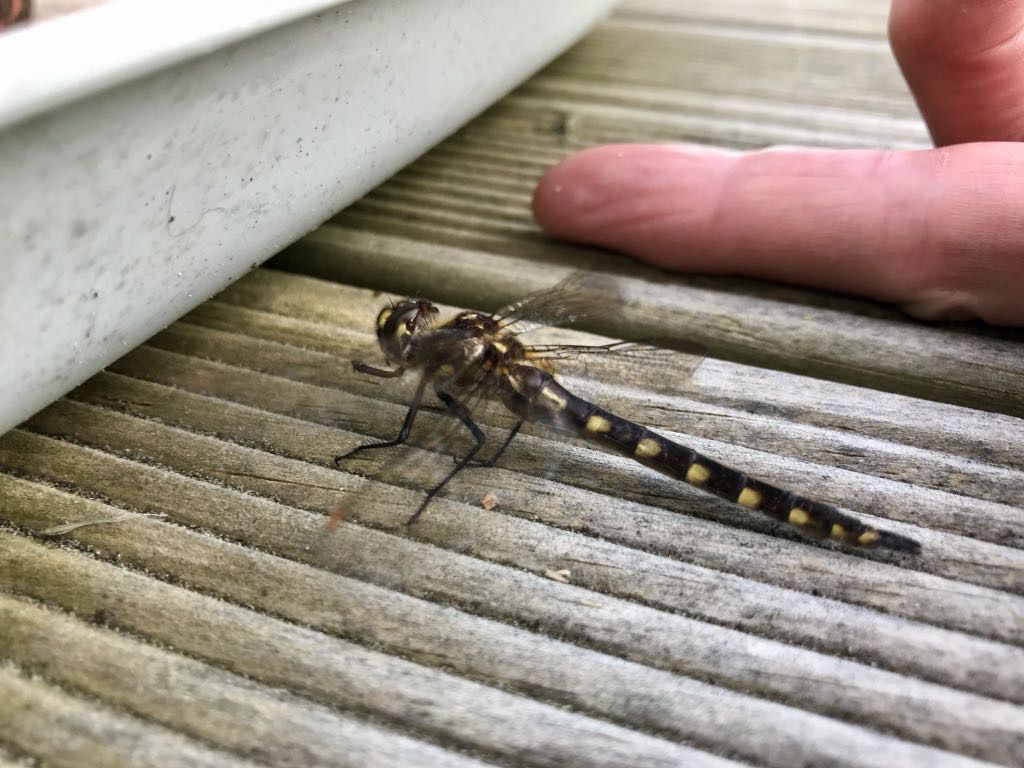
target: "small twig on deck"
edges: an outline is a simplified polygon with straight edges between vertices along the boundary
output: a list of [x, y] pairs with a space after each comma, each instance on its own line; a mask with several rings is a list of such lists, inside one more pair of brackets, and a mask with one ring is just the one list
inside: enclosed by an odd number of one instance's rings
[[57, 536], [69, 533], [79, 528], [94, 525], [112, 524], [141, 517], [158, 518], [166, 518], [166, 514], [162, 513], [126, 513], [119, 516], [100, 518], [76, 522], [68, 523], [48, 528], [40, 532], [40, 535], [47, 536]]

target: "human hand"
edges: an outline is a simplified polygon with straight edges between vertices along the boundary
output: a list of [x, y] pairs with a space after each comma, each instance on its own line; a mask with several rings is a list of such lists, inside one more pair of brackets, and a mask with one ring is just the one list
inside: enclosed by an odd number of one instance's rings
[[1024, 0], [893, 0], [889, 27], [890, 43], [938, 148], [924, 151], [773, 149], [743, 154], [690, 145], [612, 145], [585, 150], [564, 160], [541, 179], [534, 195], [534, 215], [544, 231], [556, 237], [613, 248], [666, 268], [713, 274], [743, 275], [853, 293], [901, 305], [909, 313], [926, 319], [980, 319], [998, 325], [1024, 325], [1024, 80]]
[[31, 3], [30, 0], [0, 0], [0, 29], [12, 25], [17, 22], [27, 20], [29, 16]]

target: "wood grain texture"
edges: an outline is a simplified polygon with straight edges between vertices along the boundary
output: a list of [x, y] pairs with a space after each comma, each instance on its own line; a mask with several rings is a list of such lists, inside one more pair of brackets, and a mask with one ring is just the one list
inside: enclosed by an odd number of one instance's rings
[[[693, 140], [750, 147], [776, 141], [914, 147], [927, 139], [883, 44], [884, 1], [838, 0], [686, 2], [632, 0], [587, 40], [462, 131], [286, 253], [276, 264], [304, 274], [258, 269], [0, 440], [0, 765], [702, 766], [1012, 766], [1024, 764], [1024, 370], [1020, 336], [965, 326], [923, 326], [879, 306], [794, 289], [730, 280], [667, 278], [605, 253], [548, 243], [529, 219], [529, 192], [543, 168], [574, 148], [609, 140]], [[582, 267], [603, 273], [626, 301], [626, 310], [588, 329], [617, 337], [674, 337], [706, 346], [706, 358], [676, 352], [601, 358], [560, 368], [560, 380], [577, 394], [750, 474], [816, 498], [923, 543], [919, 557], [807, 541], [790, 528], [655, 474], [634, 462], [529, 425], [494, 468], [464, 471], [411, 529], [402, 524], [468, 440], [437, 410], [420, 413], [409, 446], [332, 465], [334, 455], [396, 433], [415, 381], [370, 379], [351, 370], [353, 358], [379, 363], [372, 318], [392, 292], [426, 294], [456, 307], [492, 308]], [[478, 413], [488, 441], [499, 441], [514, 421], [494, 406]], [[331, 536], [324, 523], [341, 502], [352, 512]], [[573, 330], [550, 337], [589, 344], [601, 339]]]
[[757, 27], [776, 30], [780, 32], [829, 33], [844, 35], [863, 35], [875, 38], [881, 38], [885, 28], [888, 4], [884, 2], [837, 2], [833, 0], [782, 0], [778, 2], [766, 2], [762, 0], [731, 0], [712, 4], [681, 2], [677, 0], [630, 0], [619, 8], [618, 15], [623, 18], [638, 18], [670, 24], [728, 24], [743, 28]]
[[[136, 712], [147, 719], [229, 749], [263, 763], [278, 765], [366, 765], [374, 761], [405, 766], [422, 759], [436, 765], [472, 767], [480, 762], [459, 757], [398, 734], [338, 715], [327, 708], [315, 705], [194, 660], [126, 637], [105, 627], [90, 626], [64, 613], [0, 595], [0, 653], [26, 668], [44, 670], [58, 682]], [[111, 611], [91, 618], [105, 624], [119, 624], [117, 613]], [[11, 498], [23, 499], [38, 488], [11, 489]], [[137, 526], [122, 524], [119, 529], [130, 534]], [[51, 502], [65, 499], [52, 491], [48, 495]], [[98, 504], [90, 503], [82, 511], [87, 513]]]
[[[437, 474], [435, 453], [414, 446], [397, 465], [375, 455], [345, 468], [374, 477], [372, 484], [330, 466], [331, 456], [369, 438], [387, 437], [401, 418], [407, 386], [386, 387], [352, 373], [347, 360], [374, 355], [370, 326], [379, 294], [266, 270], [253, 274], [0, 441], [9, 522], [28, 534], [73, 520], [108, 519], [117, 508], [167, 516], [77, 529], [65, 537], [104, 561], [118, 561], [190, 592], [132, 576], [125, 584], [133, 609], [111, 591], [120, 574], [16, 536], [5, 545], [4, 563], [16, 565], [5, 588], [103, 622], [320, 704], [361, 712], [436, 743], [456, 745], [483, 758], [552, 765], [573, 755], [590, 764], [670, 764], [683, 758], [673, 740], [759, 764], [913, 765], [965, 756], [1009, 764], [1021, 758], [1024, 609], [1022, 510], [999, 499], [1021, 482], [1022, 468], [982, 456], [974, 442], [951, 443], [945, 425], [918, 423], [918, 443], [904, 463], [881, 417], [857, 421], [855, 403], [870, 398], [849, 385], [816, 383], [835, 412], [819, 411], [811, 422], [750, 412], [702, 396], [733, 385], [739, 365], [699, 365], [685, 397], [664, 395], [654, 384], [686, 366], [685, 355], [658, 357], [663, 370], [625, 358], [590, 367], [578, 382], [607, 407], [671, 433], [696, 411], [707, 415], [683, 440], [755, 474], [833, 499], [872, 520], [869, 502], [896, 528], [924, 542], [922, 557], [853, 552], [807, 542], [769, 520], [662, 480], [620, 458], [531, 429], [497, 469], [464, 475], [408, 534], [400, 525]], [[1022, 429], [1018, 419], [945, 406], [965, 436], [1002, 421], [1009, 457]], [[321, 520], [353, 490], [363, 495], [339, 534], [326, 538]], [[586, 726], [532, 711], [531, 698], [576, 709]], [[422, 688], [446, 692], [428, 714], [408, 711]], [[379, 675], [413, 682], [355, 699]], [[445, 428], [436, 413], [419, 420], [418, 445]], [[483, 414], [487, 433], [496, 437], [511, 419], [499, 410]], [[903, 396], [874, 393], [883, 413], [900, 413]], [[212, 595], [253, 613], [210, 616], [227, 608], [192, 595]], [[780, 391], [801, 392], [800, 377], [775, 374]], [[245, 636], [242, 647], [211, 645], [207, 636]], [[960, 479], [944, 488], [928, 470], [937, 466]], [[487, 490], [497, 494], [500, 510], [477, 509]], [[330, 671], [328, 684], [309, 667], [311, 654]], [[976, 508], [951, 517], [946, 508], [953, 499]], [[509, 695], [486, 692], [468, 680], [502, 687]], [[566, 728], [577, 734], [571, 748], [559, 740]], [[567, 585], [543, 576], [568, 570]], [[496, 728], [514, 712], [525, 721]], [[627, 726], [660, 736], [628, 736]], [[920, 473], [938, 487], [914, 485]], [[908, 523], [897, 519], [912, 500]], [[100, 598], [85, 584], [104, 584]], [[357, 657], [370, 671], [353, 673]]]
[[26, 768], [31, 765], [29, 758], [17, 757], [12, 750], [0, 745], [0, 768]]
[[21, 670], [8, 661], [0, 665], [0, 711], [6, 739], [11, 740], [17, 749], [46, 765], [75, 767], [85, 765], [124, 766], [193, 766], [213, 767], [253, 765], [239, 757], [208, 749], [165, 729], [151, 725], [137, 718], [123, 715], [105, 705], [72, 695]]
[[817, 296], [792, 288], [757, 286], [745, 281], [667, 275], [602, 253], [582, 254], [566, 246], [554, 247], [555, 256], [509, 255], [487, 252], [480, 243], [452, 245], [403, 234], [342, 226], [325, 226], [291, 248], [276, 265], [338, 280], [357, 281], [370, 275], [387, 290], [407, 296], [423, 284], [438, 285], [436, 299], [491, 311], [527, 292], [549, 287], [573, 271], [588, 266], [620, 275], [620, 288], [627, 304], [622, 311], [590, 323], [587, 329], [618, 338], [660, 338], [701, 344], [715, 357], [1019, 416], [1024, 415], [1024, 359], [1019, 331], [998, 332], [969, 326], [944, 328], [914, 322], [895, 311], [839, 297]]

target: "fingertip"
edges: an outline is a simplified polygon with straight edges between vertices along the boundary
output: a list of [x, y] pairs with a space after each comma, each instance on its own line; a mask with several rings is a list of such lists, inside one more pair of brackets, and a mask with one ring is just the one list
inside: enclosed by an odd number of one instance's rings
[[[739, 153], [700, 145], [672, 144], [604, 145], [584, 150], [565, 159], [546, 173], [536, 187], [532, 203], [534, 217], [543, 230], [554, 237], [626, 249], [639, 256], [656, 256], [649, 249], [657, 244], [659, 224], [674, 219], [726, 172]], [[647, 232], [638, 239], [638, 232]]]
[[1024, 80], [1019, 63], [1024, 51], [1024, 0], [976, 0], [966, 3], [959, 0], [892, 0], [888, 29], [890, 45], [937, 145], [951, 145], [969, 142], [1019, 140], [1024, 133], [1024, 113], [1019, 106], [1024, 95]]
[[637, 147], [628, 145], [607, 145], [583, 150], [567, 157], [545, 173], [535, 189], [532, 202], [534, 217], [542, 229], [551, 236], [576, 239], [579, 235], [580, 220], [586, 218], [594, 209], [605, 205], [611, 200], [620, 199], [626, 190], [620, 177], [624, 173], [633, 174], [633, 165], [630, 159]]
[[532, 200], [532, 210], [534, 218], [544, 232], [555, 237], [570, 237], [561, 229], [567, 215], [579, 208], [579, 188], [574, 180], [580, 175], [577, 171], [581, 164], [586, 165], [586, 154], [597, 150], [587, 149], [569, 156], [545, 172], [534, 189]]

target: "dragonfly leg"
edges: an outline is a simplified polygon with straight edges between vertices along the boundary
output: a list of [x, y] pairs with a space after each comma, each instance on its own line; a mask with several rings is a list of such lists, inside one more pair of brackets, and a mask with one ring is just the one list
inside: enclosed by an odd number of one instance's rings
[[[489, 468], [494, 467], [509, 445], [523, 426], [524, 422], [520, 419], [511, 430], [500, 447], [490, 459], [469, 462], [467, 466], [474, 468]], [[458, 457], [453, 457], [454, 461], [459, 462]]]
[[396, 438], [386, 441], [359, 446], [345, 454], [335, 456], [333, 461], [336, 466], [342, 461], [362, 451], [395, 446], [403, 444], [407, 439], [410, 432], [424, 392], [427, 382], [425, 377], [418, 386], [406, 415], [402, 426]]
[[484, 433], [474, 421], [466, 406], [445, 392], [437, 392], [438, 396], [445, 404], [450, 412], [456, 415], [472, 434], [476, 442], [464, 458], [457, 460], [456, 465], [446, 476], [442, 481], [428, 492], [424, 500], [410, 518], [404, 523], [407, 527], [413, 525], [433, 499], [459, 472], [471, 463], [476, 455], [484, 445], [486, 438]]
[[383, 369], [374, 367], [360, 361], [353, 361], [352, 366], [355, 371], [381, 378], [397, 378], [404, 374], [405, 368], [387, 369]]

